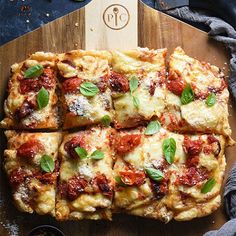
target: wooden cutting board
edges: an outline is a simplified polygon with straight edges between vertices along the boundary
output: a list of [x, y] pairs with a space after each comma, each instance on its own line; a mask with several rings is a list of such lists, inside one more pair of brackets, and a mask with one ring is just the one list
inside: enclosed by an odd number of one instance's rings
[[[10, 74], [9, 70], [11, 64], [25, 59], [29, 54], [39, 50], [57, 52], [63, 52], [74, 49], [85, 49], [130, 48], [141, 47], [158, 48], [167, 47], [170, 54], [175, 47], [180, 45], [189, 55], [216, 65], [224, 69], [226, 75], [228, 75], [228, 53], [222, 45], [208, 38], [207, 34], [171, 17], [150, 8], [137, 0], [94, 0], [84, 8], [76, 11], [52, 22], [38, 29], [0, 47], [0, 104], [2, 104], [6, 95], [6, 86]], [[115, 215], [113, 222], [99, 221], [57, 222], [51, 217], [26, 214], [20, 213], [12, 204], [10, 192], [3, 170], [1, 170], [0, 179], [0, 236], [7, 236], [9, 235], [14, 236], [20, 235], [25, 236], [34, 227], [41, 224], [51, 224], [56, 226], [63, 230], [66, 236], [85, 235], [120, 235], [124, 236], [139, 235], [156, 235], [169, 236], [177, 235], [194, 236], [201, 235], [207, 231], [217, 229], [224, 224], [226, 220], [222, 207], [210, 216], [188, 222], [171, 222], [167, 224], [152, 220], [132, 216], [122, 215]], [[233, 164], [236, 147], [227, 148], [226, 152], [228, 165], [227, 164], [226, 178], [228, 175], [229, 171]], [[236, 111], [230, 106], [230, 121], [233, 132], [233, 138], [236, 139]], [[3, 151], [6, 146], [5, 139], [1, 130], [0, 143], [0, 149], [1, 163], [3, 160]], [[1, 105], [0, 112], [1, 120], [3, 116], [3, 105]]]

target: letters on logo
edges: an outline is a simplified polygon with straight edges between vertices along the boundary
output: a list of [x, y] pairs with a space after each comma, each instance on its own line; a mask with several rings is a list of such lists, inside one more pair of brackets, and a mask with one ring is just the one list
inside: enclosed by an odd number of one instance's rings
[[119, 4], [113, 4], [106, 8], [103, 14], [103, 19], [106, 26], [114, 30], [119, 30], [124, 28], [129, 22], [130, 16], [128, 10], [123, 6]]

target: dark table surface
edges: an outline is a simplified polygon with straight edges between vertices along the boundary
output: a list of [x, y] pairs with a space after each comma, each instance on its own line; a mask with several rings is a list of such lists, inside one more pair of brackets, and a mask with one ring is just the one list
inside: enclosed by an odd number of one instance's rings
[[[69, 0], [0, 0], [0, 45], [5, 43], [37, 28], [42, 25], [82, 7], [92, 0], [77, 1]], [[154, 7], [154, 0], [142, 0], [147, 4], [152, 7]]]

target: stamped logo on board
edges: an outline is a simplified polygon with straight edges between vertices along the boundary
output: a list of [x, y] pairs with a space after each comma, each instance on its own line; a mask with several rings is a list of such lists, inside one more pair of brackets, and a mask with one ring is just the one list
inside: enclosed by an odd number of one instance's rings
[[128, 24], [130, 19], [130, 15], [127, 9], [123, 5], [117, 4], [112, 4], [106, 8], [103, 14], [103, 20], [107, 27], [108, 27], [114, 30], [119, 30], [124, 28]]

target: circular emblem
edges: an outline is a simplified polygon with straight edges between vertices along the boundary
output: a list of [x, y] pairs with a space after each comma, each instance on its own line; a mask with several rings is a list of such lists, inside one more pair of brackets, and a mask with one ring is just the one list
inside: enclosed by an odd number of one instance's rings
[[112, 4], [106, 8], [103, 14], [103, 20], [106, 26], [114, 30], [118, 30], [122, 29], [129, 23], [130, 17], [128, 10], [123, 6], [119, 4]]

